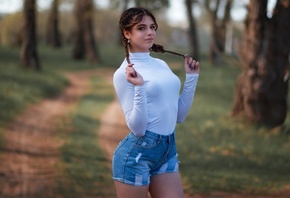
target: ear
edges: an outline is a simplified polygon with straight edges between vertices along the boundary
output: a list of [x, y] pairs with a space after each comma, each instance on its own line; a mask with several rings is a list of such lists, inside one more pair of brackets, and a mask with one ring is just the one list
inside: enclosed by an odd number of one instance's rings
[[129, 40], [130, 40], [131, 34], [129, 31], [124, 30], [123, 33], [125, 37]]

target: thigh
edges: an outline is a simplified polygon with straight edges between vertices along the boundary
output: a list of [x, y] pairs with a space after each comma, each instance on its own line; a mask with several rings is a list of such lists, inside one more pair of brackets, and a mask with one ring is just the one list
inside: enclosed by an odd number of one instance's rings
[[178, 172], [173, 172], [175, 173], [166, 173], [155, 175], [151, 177], [151, 182], [149, 188], [150, 193], [152, 197], [153, 198], [165, 198], [163, 197], [170, 198], [183, 198], [183, 191], [182, 184], [180, 176]]
[[115, 180], [116, 191], [117, 189], [117, 194], [118, 198], [147, 198], [149, 186], [136, 186], [130, 185], [116, 181]]

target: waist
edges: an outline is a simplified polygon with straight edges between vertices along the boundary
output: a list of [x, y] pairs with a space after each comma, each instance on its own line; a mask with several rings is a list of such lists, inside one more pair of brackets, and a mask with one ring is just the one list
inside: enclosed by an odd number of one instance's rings
[[[147, 138], [151, 140], [158, 141], [171, 141], [175, 140], [175, 129], [171, 134], [167, 135], [163, 135], [152, 132], [147, 130], [148, 131], [146, 131], [144, 136], [140, 136], [143, 138], [146, 138], [147, 140]], [[129, 135], [132, 136], [137, 137], [135, 138], [139, 138], [139, 137], [134, 135], [132, 131]]]

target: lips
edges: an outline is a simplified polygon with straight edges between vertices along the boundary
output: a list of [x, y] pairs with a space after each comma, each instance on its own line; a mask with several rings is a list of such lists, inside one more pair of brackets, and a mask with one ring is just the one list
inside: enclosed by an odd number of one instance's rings
[[145, 39], [145, 41], [151, 42], [155, 39], [153, 38], [147, 38], [149, 39]]

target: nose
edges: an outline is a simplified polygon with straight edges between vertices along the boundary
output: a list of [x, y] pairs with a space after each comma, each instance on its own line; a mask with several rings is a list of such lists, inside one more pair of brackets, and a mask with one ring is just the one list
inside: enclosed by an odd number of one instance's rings
[[149, 29], [147, 32], [148, 35], [151, 35], [155, 33], [155, 30], [150, 28]]

